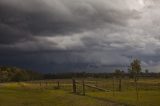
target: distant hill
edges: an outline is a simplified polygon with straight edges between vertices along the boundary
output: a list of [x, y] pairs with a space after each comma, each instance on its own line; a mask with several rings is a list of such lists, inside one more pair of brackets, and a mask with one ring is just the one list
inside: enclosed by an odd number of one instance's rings
[[39, 73], [23, 69], [15, 67], [1, 66], [0, 67], [0, 82], [4, 82], [17, 81], [22, 81], [35, 80], [42, 79], [43, 77], [43, 75]]

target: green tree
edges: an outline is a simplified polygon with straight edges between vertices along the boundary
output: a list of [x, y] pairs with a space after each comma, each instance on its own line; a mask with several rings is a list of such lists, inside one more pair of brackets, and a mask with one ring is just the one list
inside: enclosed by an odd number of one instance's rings
[[[139, 78], [138, 78], [141, 71], [141, 63], [140, 60], [137, 59], [133, 60], [133, 62], [131, 62], [131, 64], [130, 64], [130, 68], [129, 68], [130, 73], [134, 76], [135, 88], [136, 88], [137, 101], [139, 101], [139, 89], [138, 89], [138, 80]], [[138, 103], [138, 102], [137, 103]]]
[[132, 63], [131, 61], [129, 72], [130, 70], [130, 75], [131, 73], [134, 77], [134, 81], [137, 82], [138, 78], [139, 73], [140, 75], [141, 69], [141, 64], [140, 60], [136, 59], [135, 60], [134, 59]]
[[35, 72], [22, 69], [16, 67], [12, 67], [2, 66], [0, 68], [0, 82], [4, 82], [15, 81], [24, 81], [31, 80], [42, 79], [43, 77], [43, 75], [39, 73]]
[[148, 75], [149, 71], [148, 69], [145, 69], [145, 74]]

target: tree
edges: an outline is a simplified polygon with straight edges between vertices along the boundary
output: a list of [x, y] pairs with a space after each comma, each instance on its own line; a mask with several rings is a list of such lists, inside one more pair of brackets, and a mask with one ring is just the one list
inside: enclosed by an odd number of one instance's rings
[[130, 69], [129, 69], [131, 74], [134, 76], [134, 81], [137, 82], [138, 78], [139, 73], [140, 75], [141, 69], [141, 64], [140, 60], [136, 59], [134, 60], [133, 61], [130, 65]]
[[148, 69], [145, 69], [145, 74], [148, 75], [149, 71]]
[[138, 77], [141, 71], [141, 64], [140, 60], [137, 59], [133, 60], [133, 62], [131, 62], [129, 70], [131, 75], [132, 74], [133, 75], [135, 84], [137, 97], [137, 101], [139, 101], [139, 96], [138, 83]]
[[15, 81], [24, 81], [31, 80], [42, 79], [43, 77], [43, 75], [39, 73], [35, 72], [22, 69], [14, 67], [0, 66], [0, 82], [4, 82]]

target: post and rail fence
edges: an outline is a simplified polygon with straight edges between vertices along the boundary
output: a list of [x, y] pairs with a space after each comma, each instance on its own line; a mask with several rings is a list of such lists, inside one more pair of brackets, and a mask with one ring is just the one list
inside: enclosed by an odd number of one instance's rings
[[[87, 87], [98, 90], [106, 92], [109, 92], [111, 90], [104, 89], [97, 86], [97, 84], [95, 85], [85, 84], [85, 82], [83, 79], [82, 82], [77, 81], [74, 79], [72, 79], [73, 93], [78, 93], [76, 92], [77, 90], [77, 85], [81, 85], [82, 87], [82, 91], [84, 96], [86, 92], [85, 86], [86, 87]], [[96, 81], [96, 83], [97, 83], [97, 82]]]

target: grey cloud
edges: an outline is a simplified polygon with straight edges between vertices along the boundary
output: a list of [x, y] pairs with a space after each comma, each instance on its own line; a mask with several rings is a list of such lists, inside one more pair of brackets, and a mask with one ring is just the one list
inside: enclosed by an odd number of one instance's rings
[[[0, 13], [1, 24], [8, 27], [9, 28], [5, 28], [6, 32], [7, 33], [3, 32], [2, 36], [8, 36], [8, 39], [12, 39], [13, 42], [14, 38], [14, 37], [18, 36], [19, 39], [23, 39], [24, 33], [28, 34], [24, 36], [48, 36], [67, 35], [71, 35], [74, 33], [82, 32], [84, 31], [98, 28], [103, 27], [104, 24], [109, 23], [107, 24], [112, 24], [125, 25], [129, 19], [133, 17], [137, 13], [134, 11], [129, 10], [125, 9], [123, 10], [119, 10], [116, 8], [108, 7], [100, 7], [104, 2], [103, 0], [100, 2], [87, 0], [77, 1], [68, 0], [67, 2], [62, 0], [61, 1], [55, 0], [37, 0], [33, 1], [29, 0], [25, 1], [19, 0], [12, 0], [14, 1], [6, 0], [1, 0], [0, 3], [1, 8]], [[3, 29], [2, 25], [1, 28], [1, 34], [3, 30]], [[3, 37], [0, 38], [3, 39]]]
[[71, 70], [98, 70], [113, 70], [114, 67], [123, 68], [130, 64], [131, 57], [140, 58], [144, 66], [154, 66], [157, 71], [160, 63], [159, 61], [160, 41], [159, 29], [158, 25], [160, 24], [158, 12], [159, 12], [158, 1], [154, 1], [148, 0], [145, 2], [137, 0], [113, 0], [109, 1], [103, 0], [33, 0], [0, 0], [0, 59], [1, 57], [0, 63], [3, 63], [27, 67], [35, 68], [39, 66], [43, 66], [41, 70], [46, 68], [50, 70], [66, 69]]

